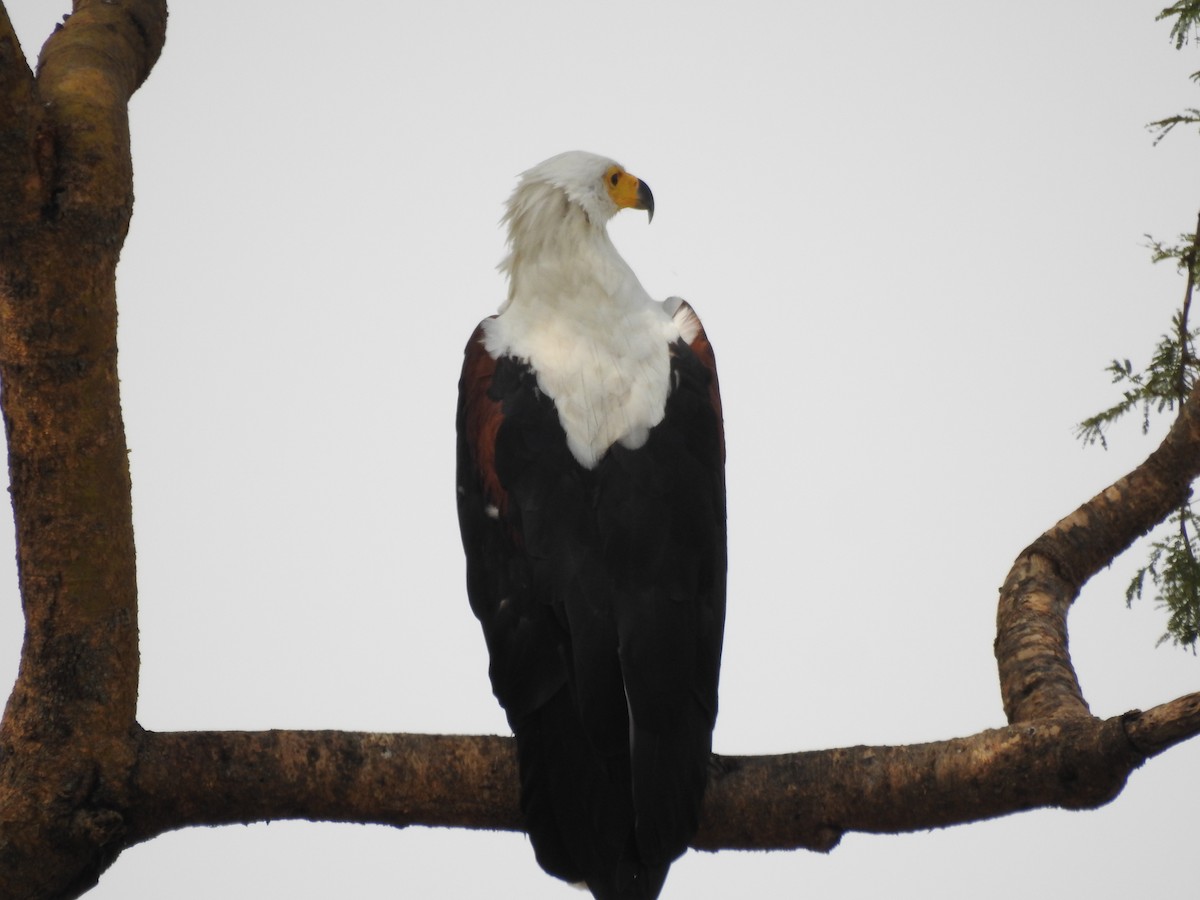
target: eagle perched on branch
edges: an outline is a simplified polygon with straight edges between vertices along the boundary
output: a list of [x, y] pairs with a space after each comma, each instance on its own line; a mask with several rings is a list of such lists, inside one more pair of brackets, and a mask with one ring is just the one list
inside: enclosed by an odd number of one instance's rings
[[500, 266], [510, 285], [500, 312], [479, 324], [466, 347], [457, 414], [457, 498], [471, 606], [482, 625], [490, 656], [490, 679], [517, 737], [522, 811], [539, 864], [553, 876], [586, 885], [597, 900], [653, 900], [697, 829], [711, 752], [725, 611], [726, 525], [722, 415], [713, 351], [698, 317], [682, 299], [652, 300], [612, 243], [606, 224], [623, 207], [655, 212], [650, 187], [609, 158], [569, 151], [525, 171], [506, 208], [510, 252]]

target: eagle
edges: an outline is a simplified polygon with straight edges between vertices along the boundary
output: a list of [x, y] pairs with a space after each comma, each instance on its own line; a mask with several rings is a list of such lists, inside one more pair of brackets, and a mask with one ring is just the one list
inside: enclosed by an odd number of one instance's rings
[[538, 862], [549, 874], [587, 887], [596, 900], [652, 900], [659, 895], [671, 863], [684, 852], [697, 829], [710, 761], [724, 624], [727, 557], [723, 422], [713, 350], [695, 311], [680, 298], [653, 301], [611, 241], [606, 224], [620, 209], [655, 210], [649, 186], [609, 158], [573, 150], [524, 171], [506, 206], [509, 253], [499, 266], [510, 286], [499, 312], [478, 325], [466, 346], [457, 407], [457, 500], [469, 599], [490, 653], [490, 681], [516, 738], [522, 815]]

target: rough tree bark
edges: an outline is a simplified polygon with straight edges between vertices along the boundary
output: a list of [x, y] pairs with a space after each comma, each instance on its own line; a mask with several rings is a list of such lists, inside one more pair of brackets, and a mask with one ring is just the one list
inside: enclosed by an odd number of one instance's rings
[[[126, 105], [163, 50], [166, 20], [165, 0], [75, 0], [73, 14], [42, 50], [36, 75], [29, 70], [2, 5], [0, 14], [0, 377], [26, 630], [19, 676], [0, 725], [0, 897], [65, 899], [85, 892], [122, 849], [176, 828], [285, 818], [506, 829], [520, 828], [512, 742], [498, 737], [280, 731], [155, 734], [142, 730], [135, 720], [138, 668], [136, 588], [128, 470], [117, 379], [115, 267], [130, 219], [133, 193]], [[846, 831], [899, 832], [973, 821], [1040, 806], [1093, 807], [1111, 800], [1141, 762], [1200, 732], [1200, 693], [1104, 721], [1091, 716], [1067, 652], [1066, 614], [1085, 580], [1176, 507], [1200, 472], [1200, 396], [1193, 394], [1169, 435], [1144, 464], [1047, 531], [1018, 557], [1001, 593], [995, 648], [1008, 726], [953, 740], [901, 747], [861, 747], [760, 757], [715, 757], [699, 848], [833, 848]]]

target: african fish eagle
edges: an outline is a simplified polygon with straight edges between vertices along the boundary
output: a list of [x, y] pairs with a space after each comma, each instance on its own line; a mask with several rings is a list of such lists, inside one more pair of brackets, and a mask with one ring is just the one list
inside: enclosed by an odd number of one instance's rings
[[457, 496], [471, 607], [481, 623], [490, 655], [490, 679], [517, 740], [522, 812], [539, 864], [553, 876], [587, 885], [596, 900], [654, 900], [671, 865], [696, 833], [711, 752], [725, 609], [726, 519], [722, 414], [713, 352], [696, 313], [680, 298], [653, 301], [607, 235], [607, 221], [623, 207], [655, 212], [650, 188], [609, 158], [569, 151], [524, 172], [506, 208], [510, 252], [500, 266], [510, 282], [506, 303], [477, 327], [466, 348], [457, 414]]

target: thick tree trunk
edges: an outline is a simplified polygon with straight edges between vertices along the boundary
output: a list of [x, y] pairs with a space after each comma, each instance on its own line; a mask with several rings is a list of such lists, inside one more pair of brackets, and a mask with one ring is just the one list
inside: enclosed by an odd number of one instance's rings
[[165, 4], [79, 2], [68, 26], [59, 30], [44, 46], [36, 79], [26, 65], [5, 12], [0, 20], [0, 84], [7, 107], [0, 147], [0, 196], [6, 197], [0, 225], [0, 392], [8, 443], [10, 481], [18, 544], [18, 567], [26, 627], [20, 674], [0, 728], [0, 896], [68, 896], [93, 884], [120, 832], [124, 786], [133, 763], [138, 664], [136, 591], [129, 477], [117, 379], [115, 267], [133, 209], [127, 102], [160, 53], [165, 34]]
[[[26, 633], [19, 676], [0, 725], [0, 898], [67, 898], [85, 892], [124, 847], [182, 827], [293, 818], [504, 829], [520, 829], [513, 747], [508, 738], [280, 731], [156, 734], [143, 731], [135, 720], [138, 677], [137, 609], [129, 477], [117, 377], [115, 268], [133, 208], [127, 103], [162, 51], [167, 18], [164, 0], [76, 0], [72, 17], [45, 44], [36, 77], [29, 69], [0, 5], [0, 402], [5, 421]], [[698, 848], [833, 848], [845, 831], [896, 832], [967, 822], [1040, 806], [1089, 807], [1109, 801], [1141, 762], [1200, 731], [1200, 694], [1105, 721], [1091, 717], [1067, 652], [1066, 613], [1086, 579], [1177, 505], [1200, 470], [1200, 399], [1193, 397], [1163, 445], [1142, 466], [1048, 531], [1019, 556], [1000, 598], [996, 651], [1009, 726], [954, 740], [903, 747], [862, 747], [765, 757], [715, 757]]]

